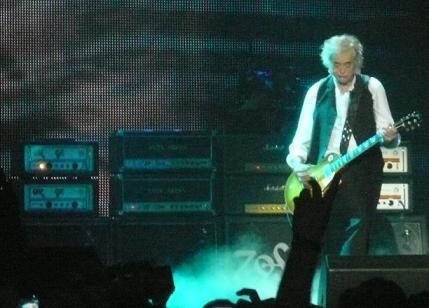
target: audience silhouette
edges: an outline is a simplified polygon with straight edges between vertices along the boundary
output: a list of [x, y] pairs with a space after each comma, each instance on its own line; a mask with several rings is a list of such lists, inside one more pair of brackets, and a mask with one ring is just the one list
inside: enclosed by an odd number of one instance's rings
[[[313, 274], [318, 264], [318, 259], [322, 249], [324, 232], [327, 226], [330, 212], [330, 199], [335, 193], [339, 178], [335, 178], [330, 191], [322, 198], [321, 190], [316, 181], [310, 181], [311, 189], [304, 189], [299, 197], [295, 199], [295, 209], [292, 226], [293, 235], [291, 249], [289, 253], [285, 269], [281, 280], [276, 298], [261, 300], [257, 294], [256, 290], [245, 289], [245, 292], [239, 291], [236, 295], [248, 295], [250, 300], [240, 300], [234, 303], [228, 300], [217, 300], [209, 302], [204, 308], [227, 307], [243, 307], [302, 308], [319, 307], [310, 304], [310, 294]], [[364, 281], [359, 285], [346, 290], [341, 295], [337, 307], [325, 307], [332, 308], [420, 308], [424, 307], [429, 308], [429, 290], [408, 297], [403, 290], [396, 282], [379, 277], [373, 277]]]
[[[323, 234], [327, 224], [330, 211], [329, 201], [335, 191], [339, 179], [334, 179], [332, 190], [323, 197], [316, 181], [311, 182], [311, 189], [305, 189], [295, 201], [296, 206], [292, 224], [293, 234], [291, 248], [277, 294], [276, 298], [260, 299], [256, 289], [244, 288], [238, 291], [237, 295], [243, 297], [235, 303], [227, 299], [212, 300], [204, 308], [232, 307], [263, 308], [299, 308], [318, 307], [310, 304], [311, 278], [316, 268], [323, 243]], [[175, 289], [171, 269], [167, 266], [160, 267], [145, 263], [129, 263], [106, 267], [101, 267], [98, 285], [93, 286], [94, 277], [91, 271], [67, 274], [77, 283], [68, 284], [68, 288], [59, 288], [39, 291], [43, 296], [39, 298], [41, 307], [156, 307], [160, 308], [167, 307], [167, 301]], [[35, 274], [42, 275], [31, 266], [30, 254], [25, 242], [24, 231], [19, 215], [18, 201], [10, 183], [0, 167], [0, 222], [2, 226], [1, 238], [0, 287], [0, 296], [4, 307], [17, 307], [22, 300], [31, 297], [32, 291], [41, 289], [40, 280], [32, 278]], [[407, 296], [399, 284], [381, 277], [372, 277], [358, 285], [350, 288], [341, 294], [337, 307], [326, 308], [382, 308], [386, 307], [405, 308], [429, 308], [429, 290]], [[92, 284], [93, 288], [77, 288], [78, 285], [87, 286]], [[51, 282], [50, 286], [62, 283], [58, 282]]]
[[17, 198], [13, 191], [11, 184], [6, 178], [2, 168], [0, 168], [0, 224], [1, 228], [0, 235], [0, 296], [6, 306], [11, 305], [10, 307], [16, 307], [16, 302], [19, 296], [18, 290], [20, 287], [21, 278], [25, 271], [23, 266], [24, 264], [24, 252], [25, 248], [24, 237], [24, 232], [21, 224]]
[[405, 308], [407, 298], [405, 293], [399, 285], [393, 281], [379, 277], [375, 277], [364, 281], [360, 285], [346, 290], [341, 294], [339, 299], [338, 308], [362, 308], [366, 307], [389, 308], [395, 307], [398, 308]]

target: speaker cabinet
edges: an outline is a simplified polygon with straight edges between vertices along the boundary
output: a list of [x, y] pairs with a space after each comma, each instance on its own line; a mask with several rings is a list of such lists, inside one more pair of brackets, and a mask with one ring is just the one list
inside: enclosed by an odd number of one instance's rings
[[227, 246], [232, 249], [233, 256], [246, 273], [254, 272], [264, 277], [275, 274], [280, 275], [283, 271], [287, 258], [289, 252], [292, 235], [291, 228], [285, 216], [225, 216], [225, 240]]
[[428, 253], [427, 244], [427, 235], [426, 220], [424, 216], [408, 216], [401, 215], [397, 216], [389, 216], [388, 218], [392, 227], [397, 247], [398, 254], [403, 255], [422, 255]]
[[58, 284], [56, 287], [61, 287], [61, 283], [69, 282], [67, 278], [71, 278], [71, 275], [76, 275], [85, 276], [87, 281], [96, 279], [92, 282], [96, 283], [103, 274], [104, 267], [99, 259], [95, 250], [91, 247], [75, 247], [60, 246], [56, 247], [44, 247], [34, 248], [29, 251], [28, 264], [28, 269], [34, 274], [32, 279], [39, 279], [41, 283]]
[[110, 223], [108, 219], [83, 217], [64, 217], [60, 218], [42, 217], [31, 217], [23, 220], [26, 243], [33, 249], [53, 247], [88, 248], [94, 249], [101, 261], [105, 264], [111, 264], [111, 250]]
[[338, 301], [341, 294], [349, 288], [356, 287], [363, 282], [369, 279], [377, 277], [393, 281], [401, 287], [407, 295], [409, 295], [427, 290], [429, 278], [429, 255], [409, 255], [406, 256], [327, 256], [322, 271], [325, 277], [325, 291], [320, 304], [324, 307], [337, 307]]
[[42, 301], [44, 307], [63, 307], [67, 306], [80, 307], [95, 307], [100, 304], [100, 298], [105, 295], [105, 287], [109, 284], [105, 273], [105, 269], [96, 252], [93, 247], [67, 247], [40, 247], [29, 250], [27, 261], [20, 285], [23, 294], [36, 294]]
[[425, 216], [417, 215], [406, 215], [402, 214], [396, 215], [391, 214], [389, 215], [378, 212], [376, 218], [374, 228], [371, 233], [370, 250], [370, 255], [421, 255], [427, 253], [427, 235], [426, 220]]
[[163, 265], [174, 266], [182, 263], [206, 249], [212, 249], [216, 247], [217, 235], [215, 217], [209, 217], [188, 216], [178, 217], [162, 217], [155, 216], [151, 217], [123, 217], [114, 222], [112, 227], [114, 246], [114, 257], [115, 263], [140, 262], [152, 262], [157, 265]]

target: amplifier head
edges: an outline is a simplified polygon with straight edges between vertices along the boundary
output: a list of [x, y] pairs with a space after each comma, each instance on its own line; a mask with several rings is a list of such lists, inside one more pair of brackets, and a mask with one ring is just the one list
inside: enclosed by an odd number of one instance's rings
[[22, 204], [22, 209], [25, 214], [84, 214], [96, 214], [97, 186], [94, 181], [82, 182], [70, 182], [58, 181], [42, 182], [30, 182], [20, 183], [20, 187]]
[[190, 170], [199, 171], [212, 171], [213, 167], [212, 135], [205, 133], [198, 133], [184, 132], [180, 131], [164, 133], [149, 131], [130, 131], [118, 130], [109, 140], [109, 160], [111, 172], [116, 173], [144, 173], [174, 171], [174, 172]]
[[67, 139], [50, 139], [34, 142], [30, 142], [20, 145], [20, 149], [17, 150], [16, 156], [12, 162], [14, 173], [23, 176], [41, 176], [45, 177], [56, 176], [94, 176], [98, 175], [98, 144], [94, 142], [79, 142]]
[[389, 148], [381, 147], [381, 149], [384, 161], [385, 162], [383, 170], [385, 174], [406, 174], [410, 173], [409, 158], [410, 157], [409, 152], [409, 145], [407, 146], [401, 146], [394, 148]]
[[377, 210], [386, 211], [409, 211], [412, 209], [411, 202], [411, 191], [412, 193], [411, 185], [412, 185], [411, 181], [405, 182], [401, 182], [385, 182], [382, 184]]
[[225, 174], [287, 174], [291, 172], [290, 167], [286, 164], [285, 159], [287, 152], [287, 147], [283, 136], [277, 135], [236, 135], [232, 136], [225, 136], [222, 140], [224, 170]]
[[209, 177], [195, 177], [191, 178], [187, 177], [133, 177], [120, 175], [111, 179], [111, 200], [115, 206], [115, 210], [118, 215], [148, 214], [197, 213], [214, 214], [213, 193], [213, 179]]

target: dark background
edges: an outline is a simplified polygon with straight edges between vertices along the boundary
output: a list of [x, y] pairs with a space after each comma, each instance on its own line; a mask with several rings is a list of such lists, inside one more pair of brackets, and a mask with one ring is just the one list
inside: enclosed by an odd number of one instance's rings
[[[395, 120], [416, 109], [423, 117], [423, 127], [402, 136], [410, 154], [411, 172], [399, 181], [411, 181], [412, 211], [389, 216], [400, 253], [407, 254], [427, 253], [426, 219], [428, 215], [429, 186], [428, 79], [429, 58], [428, 25], [429, 8], [427, 1], [375, 0], [329, 1], [276, 0], [242, 1], [205, 0], [183, 1], [139, 0], [70, 0], [66, 1], [8, 0], [0, 3], [0, 167], [4, 168], [7, 177], [14, 179], [12, 161], [19, 145], [36, 139], [66, 138], [99, 143], [99, 166], [96, 217], [26, 215], [24, 221], [27, 243], [41, 250], [42, 260], [51, 260], [48, 247], [65, 246], [95, 249], [103, 264], [151, 259], [175, 267], [175, 307], [190, 307], [189, 303], [180, 304], [180, 298], [197, 302], [196, 295], [200, 296], [200, 308], [209, 299], [229, 297], [216, 291], [225, 291], [224, 285], [231, 286], [231, 293], [243, 287], [256, 287], [263, 297], [274, 296], [288, 252], [292, 232], [284, 215], [251, 215], [242, 213], [243, 203], [262, 202], [283, 185], [287, 173], [249, 175], [240, 171], [247, 161], [258, 161], [262, 145], [272, 142], [285, 151], [294, 133], [303, 97], [309, 86], [327, 73], [319, 59], [320, 46], [326, 38], [336, 34], [351, 33], [359, 37], [365, 47], [364, 73], [379, 78], [386, 90]], [[134, 217], [116, 217], [110, 196], [109, 137], [119, 129], [132, 130], [152, 129], [165, 131], [180, 130], [212, 134], [220, 140], [221, 150], [229, 161], [223, 162], [225, 173], [215, 175], [216, 194], [215, 215], [138, 215]], [[384, 225], [379, 223], [382, 244], [390, 245]], [[229, 282], [225, 284], [219, 275], [226, 272]], [[223, 244], [230, 245], [230, 251], [223, 253]], [[191, 291], [188, 283], [198, 281]], [[283, 162], [285, 153], [275, 158]], [[259, 194], [257, 188], [268, 188]]]
[[[1, 85], [0, 164], [10, 176], [12, 148], [19, 142], [41, 138], [72, 138], [99, 142], [100, 147], [99, 196], [99, 216], [109, 216], [108, 137], [118, 129], [177, 129], [214, 132], [219, 135], [240, 133], [283, 134], [286, 146], [294, 131], [303, 95], [308, 87], [326, 73], [319, 60], [319, 47], [326, 38], [334, 34], [349, 33], [357, 35], [366, 47], [364, 72], [381, 80], [386, 88], [393, 115], [396, 119], [416, 109], [427, 119], [428, 41], [428, 5], [426, 1], [229, 1], [82, 1], [23, 1], [3, 1], [0, 7], [0, 51]], [[415, 214], [427, 215], [429, 166], [427, 161], [429, 136], [424, 123], [421, 129], [403, 136], [410, 144], [413, 185], [412, 195]], [[274, 85], [267, 91], [255, 78], [254, 71], [263, 72]]]

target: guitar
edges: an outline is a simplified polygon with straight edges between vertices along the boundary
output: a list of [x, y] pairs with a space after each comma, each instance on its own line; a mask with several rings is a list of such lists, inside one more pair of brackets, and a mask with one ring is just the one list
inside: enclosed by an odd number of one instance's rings
[[[323, 161], [316, 165], [312, 166], [308, 169], [308, 174], [317, 181], [321, 188], [322, 196], [327, 192], [334, 177], [341, 169], [360, 155], [377, 144], [383, 142], [383, 132], [379, 132], [362, 143], [353, 150], [341, 156], [336, 154], [329, 154]], [[287, 213], [293, 214], [295, 208], [294, 199], [299, 196], [304, 187], [303, 183], [299, 179], [294, 171], [288, 178], [285, 185], [284, 195]], [[421, 125], [421, 115], [415, 111], [403, 117], [392, 126], [398, 129], [402, 127], [407, 131], [413, 130]]]

